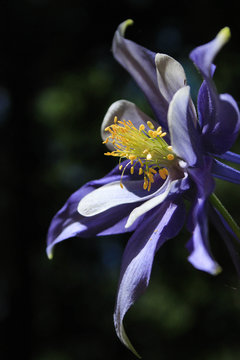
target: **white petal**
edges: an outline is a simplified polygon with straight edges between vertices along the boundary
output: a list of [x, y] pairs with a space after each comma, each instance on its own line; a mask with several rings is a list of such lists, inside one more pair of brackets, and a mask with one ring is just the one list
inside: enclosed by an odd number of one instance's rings
[[162, 203], [167, 197], [172, 188], [178, 181], [179, 180], [171, 180], [169, 176], [168, 178], [162, 186], [159, 191], [160, 193], [161, 191], [160, 195], [155, 196], [134, 209], [130, 214], [127, 223], [125, 227], [128, 228], [142, 215], [153, 208]]
[[82, 215], [87, 217], [96, 215], [113, 207], [125, 204], [128, 204], [141, 201], [145, 201], [155, 196], [161, 191], [161, 188], [154, 192], [149, 194], [146, 190], [143, 189], [143, 180], [130, 180], [122, 182], [123, 188], [120, 187], [120, 181], [116, 181], [105, 185], [93, 191], [84, 197], [80, 202], [78, 206], [78, 212]]
[[171, 57], [167, 55], [157, 53], [155, 59], [157, 73], [158, 83], [160, 92], [167, 101], [170, 102], [174, 94], [182, 87], [186, 85], [186, 75], [183, 68], [180, 63]]
[[[105, 116], [101, 126], [101, 135], [104, 142], [109, 135], [109, 132], [105, 131], [105, 128], [113, 124], [114, 122], [114, 117], [117, 116], [119, 120], [131, 120], [135, 127], [138, 128], [141, 124], [145, 124], [146, 129], [149, 129], [147, 125], [147, 121], [151, 121], [156, 128], [159, 126], [158, 124], [147, 115], [140, 110], [135, 104], [126, 100], [118, 100], [111, 105], [108, 110]], [[105, 144], [111, 150], [115, 149], [111, 143], [110, 143]]]

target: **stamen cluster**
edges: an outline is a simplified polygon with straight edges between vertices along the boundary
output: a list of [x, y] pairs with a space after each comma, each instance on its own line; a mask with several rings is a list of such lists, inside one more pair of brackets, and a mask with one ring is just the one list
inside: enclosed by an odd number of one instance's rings
[[[148, 131], [142, 123], [137, 130], [131, 120], [126, 121], [126, 120], [121, 121], [115, 116], [113, 124], [104, 130], [110, 132], [110, 134], [103, 143], [106, 144], [111, 141], [115, 149], [114, 151], [105, 153], [105, 155], [119, 157], [119, 169], [122, 170], [122, 177], [127, 166], [131, 165], [130, 171], [133, 175], [136, 164], [139, 164], [138, 175], [144, 175], [143, 189], [150, 191], [152, 183], [154, 183], [154, 175], [159, 174], [161, 178], [165, 180], [168, 175], [168, 169], [175, 158], [175, 156], [171, 148], [163, 138], [166, 136], [166, 132], [163, 132], [160, 125], [156, 130], [151, 121], [147, 121]], [[130, 159], [124, 169], [121, 161], [123, 158]], [[119, 186], [123, 187], [122, 182]]]

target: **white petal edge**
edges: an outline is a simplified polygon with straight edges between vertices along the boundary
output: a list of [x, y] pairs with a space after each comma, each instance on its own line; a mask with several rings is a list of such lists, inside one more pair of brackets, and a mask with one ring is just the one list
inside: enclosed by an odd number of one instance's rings
[[163, 202], [167, 197], [169, 193], [173, 187], [179, 180], [171, 180], [169, 176], [168, 178], [165, 182], [160, 189], [161, 190], [165, 190], [159, 195], [155, 196], [141, 205], [135, 208], [130, 214], [126, 223], [125, 228], [129, 228], [140, 216], [152, 209]]
[[113, 207], [125, 204], [149, 200], [151, 198], [156, 196], [162, 189], [165, 183], [155, 192], [148, 195], [142, 197], [133, 192], [138, 189], [142, 191], [143, 184], [143, 180], [130, 180], [122, 183], [123, 188], [120, 187], [120, 181], [112, 182], [101, 187], [93, 191], [84, 197], [79, 203], [78, 208], [78, 212], [82, 215], [88, 217], [96, 215], [101, 213]]
[[173, 95], [181, 88], [186, 85], [186, 75], [184, 70], [181, 64], [173, 58], [167, 55], [163, 54], [157, 53], [155, 59], [157, 74], [158, 84], [160, 92], [167, 101], [169, 103], [172, 99]]

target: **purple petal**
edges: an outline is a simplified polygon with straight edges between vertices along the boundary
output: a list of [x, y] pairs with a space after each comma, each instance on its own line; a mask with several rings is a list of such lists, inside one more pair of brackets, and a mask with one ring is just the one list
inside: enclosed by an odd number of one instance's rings
[[[177, 180], [172, 179], [170, 175], [159, 190], [159, 191], [154, 194], [155, 196], [144, 202], [139, 206], [134, 208], [132, 212], [130, 214], [126, 224], [126, 228], [128, 228], [132, 226], [134, 222], [147, 212], [159, 205], [171, 194], [179, 194], [187, 189], [188, 189], [187, 174], [185, 174], [185, 177], [180, 179], [175, 179]], [[181, 188], [182, 184], [183, 186], [181, 190]]]
[[204, 77], [211, 77], [212, 73], [211, 69], [212, 63], [214, 59], [217, 54], [230, 38], [230, 31], [228, 27], [223, 28], [214, 39], [208, 43], [203, 45], [196, 48], [190, 53], [190, 57], [192, 61], [193, 61], [200, 71]]
[[122, 181], [122, 186], [120, 186], [120, 180], [109, 183], [93, 191], [84, 197], [80, 202], [78, 208], [79, 213], [84, 216], [93, 216], [101, 213], [116, 206], [146, 201], [163, 193], [165, 189], [167, 181], [163, 184], [162, 179], [157, 175], [150, 192], [143, 189], [143, 178], [138, 180], [131, 179]]
[[219, 273], [221, 269], [212, 256], [208, 239], [208, 230], [207, 215], [208, 205], [207, 200], [209, 195], [213, 192], [214, 186], [214, 182], [211, 175], [211, 160], [206, 158], [205, 166], [203, 169], [199, 168], [191, 169], [189, 172], [197, 187], [197, 191], [192, 209], [190, 215], [189, 230], [194, 234], [190, 240], [187, 245], [187, 247], [191, 254], [188, 259], [193, 266], [198, 269], [209, 273], [214, 275]]
[[218, 156], [220, 158], [224, 160], [230, 161], [236, 163], [236, 164], [240, 164], [240, 155], [229, 151], [227, 151], [227, 152], [223, 154]]
[[223, 180], [238, 184], [240, 184], [240, 171], [237, 170], [215, 159], [214, 159], [212, 167], [212, 172], [215, 177]]
[[131, 350], [136, 353], [125, 333], [123, 325], [123, 318], [128, 310], [138, 298], [146, 289], [149, 282], [154, 256], [156, 252], [165, 241], [177, 235], [183, 225], [185, 217], [185, 210], [183, 204], [180, 199], [175, 203], [166, 200], [160, 207], [150, 212], [148, 216], [145, 216], [145, 220], [136, 230], [130, 239], [126, 247], [123, 257], [119, 286], [114, 317], [114, 321], [117, 334], [121, 341]]
[[214, 67], [212, 63], [213, 59], [222, 47], [230, 38], [230, 32], [228, 28], [224, 28], [217, 36], [214, 40], [204, 45], [200, 46], [191, 52], [190, 57], [200, 71], [205, 80], [200, 89], [198, 99], [198, 106], [199, 118], [202, 129], [205, 148], [208, 152], [215, 154], [221, 154], [227, 151], [232, 146], [236, 139], [240, 126], [240, 120], [239, 111], [236, 103], [232, 97], [228, 94], [218, 95], [214, 84], [212, 78]]
[[120, 24], [115, 34], [112, 46], [113, 54], [116, 59], [131, 75], [145, 94], [154, 112], [156, 117], [165, 130], [168, 130], [167, 117], [168, 103], [160, 93], [159, 90], [156, 71], [155, 58], [155, 53], [123, 37], [128, 24], [129, 26], [133, 22], [128, 20]]
[[190, 88], [187, 86], [178, 90], [174, 96], [170, 104], [168, 113], [169, 133], [170, 131], [171, 144], [175, 153], [181, 158], [188, 163], [189, 166], [193, 166], [200, 161], [200, 138], [198, 130], [195, 126], [191, 111], [190, 104]]
[[[64, 205], [53, 218], [49, 228], [47, 240], [47, 252], [49, 257], [52, 258], [52, 251], [55, 244], [68, 238], [77, 236], [86, 237], [97, 235], [102, 235], [110, 233], [120, 233], [128, 231], [132, 231], [137, 224], [135, 224], [130, 229], [126, 229], [125, 226], [129, 212], [131, 212], [135, 205], [124, 205], [106, 212], [103, 214], [89, 218], [80, 215], [77, 210], [78, 205], [81, 199], [91, 192], [102, 186], [103, 186], [110, 182], [117, 181], [121, 178], [121, 173], [117, 167], [106, 176], [101, 179], [92, 181], [86, 184], [70, 196], [70, 197]], [[126, 174], [123, 179], [128, 179], [130, 175]]]

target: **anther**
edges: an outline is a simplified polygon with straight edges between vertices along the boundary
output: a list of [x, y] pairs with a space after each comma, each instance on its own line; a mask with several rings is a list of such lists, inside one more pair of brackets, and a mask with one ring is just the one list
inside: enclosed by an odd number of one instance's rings
[[114, 119], [114, 123], [116, 124], [118, 120], [117, 116], [115, 116]]
[[160, 137], [163, 137], [167, 135], [167, 134], [168, 133], [164, 132], [160, 134]]
[[133, 165], [130, 169], [130, 172], [133, 176], [134, 172], [134, 168]]
[[139, 127], [139, 132], [143, 131], [145, 128], [145, 127], [142, 123]]
[[168, 161], [169, 159], [170, 161], [174, 159], [174, 155], [172, 154], [168, 154], [167, 157]]
[[149, 128], [153, 130], [154, 128], [154, 126], [151, 121], [147, 121], [147, 124]]
[[139, 168], [139, 175], [142, 175], [143, 173], [143, 169], [141, 168]]

